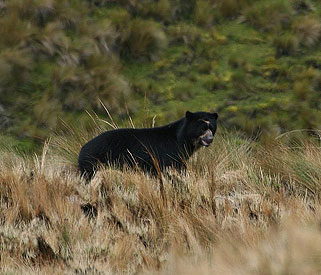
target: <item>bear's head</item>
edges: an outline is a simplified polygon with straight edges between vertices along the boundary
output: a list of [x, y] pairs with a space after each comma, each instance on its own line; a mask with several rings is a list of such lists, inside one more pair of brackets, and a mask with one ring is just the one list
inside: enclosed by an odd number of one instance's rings
[[217, 113], [201, 112], [197, 112], [193, 113], [187, 110], [185, 117], [184, 129], [185, 141], [194, 146], [195, 150], [203, 146], [208, 147], [212, 143], [217, 127], [217, 123], [218, 115]]

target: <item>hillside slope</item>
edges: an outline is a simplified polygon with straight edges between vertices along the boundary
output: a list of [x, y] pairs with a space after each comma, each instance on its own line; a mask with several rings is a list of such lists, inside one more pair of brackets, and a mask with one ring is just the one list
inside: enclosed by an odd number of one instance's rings
[[174, 1], [165, 0], [117, 1], [2, 0], [0, 6], [0, 126], [3, 133], [19, 139], [18, 147], [32, 150], [34, 142], [39, 144], [53, 132], [61, 130], [63, 122], [88, 126], [91, 120], [86, 111], [93, 111], [103, 118], [107, 115], [101, 103], [102, 101], [119, 125], [125, 124], [129, 114], [137, 126], [151, 125], [154, 115], [158, 125], [181, 117], [186, 110], [217, 110], [220, 114], [221, 122], [225, 127], [240, 129], [249, 135], [255, 135], [259, 132], [274, 137], [288, 130], [320, 128], [321, 106], [321, 47], [321, 3], [315, 0], [262, 0], [224, 1], [220, 0]]

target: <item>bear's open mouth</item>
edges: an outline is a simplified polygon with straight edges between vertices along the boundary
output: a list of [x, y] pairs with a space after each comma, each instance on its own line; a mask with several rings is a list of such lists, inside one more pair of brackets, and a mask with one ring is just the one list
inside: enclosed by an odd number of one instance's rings
[[213, 135], [212, 131], [208, 129], [204, 134], [199, 137], [199, 141], [200, 145], [207, 147], [212, 143], [213, 139]]
[[211, 143], [203, 139], [199, 140], [201, 141], [201, 145], [202, 145], [206, 147], [208, 147], [210, 144]]

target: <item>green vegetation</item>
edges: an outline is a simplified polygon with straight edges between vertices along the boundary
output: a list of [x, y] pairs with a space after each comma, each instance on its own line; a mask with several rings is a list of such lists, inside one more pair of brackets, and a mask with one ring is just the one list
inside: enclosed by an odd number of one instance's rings
[[319, 1], [307, 0], [223, 0], [170, 1], [166, 0], [121, 1], [45, 0], [1, 0], [0, 7], [0, 126], [3, 133], [19, 140], [22, 151], [29, 151], [23, 145], [24, 141], [40, 144], [55, 131], [60, 131], [65, 123], [81, 125], [88, 129], [90, 120], [85, 111], [93, 111], [103, 118], [107, 115], [101, 101], [120, 125], [126, 124], [129, 114], [136, 126], [151, 125], [154, 115], [158, 125], [182, 116], [186, 110], [215, 110], [220, 114], [221, 124], [228, 128], [237, 128], [250, 136], [260, 134], [273, 138], [289, 130], [298, 129], [314, 130], [320, 128], [321, 114], [321, 70], [321, 5]]

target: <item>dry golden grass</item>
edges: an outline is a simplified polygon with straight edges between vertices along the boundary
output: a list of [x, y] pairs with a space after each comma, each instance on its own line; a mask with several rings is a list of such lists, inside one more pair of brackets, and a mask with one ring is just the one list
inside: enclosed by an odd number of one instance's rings
[[[190, 162], [186, 175], [171, 171], [163, 178], [164, 194], [160, 194], [159, 180], [138, 172], [113, 170], [109, 168], [101, 169], [88, 186], [79, 176], [74, 161], [82, 142], [81, 134], [74, 133], [76, 142], [71, 139], [60, 139], [58, 143], [54, 141], [45, 144], [42, 155], [31, 158], [23, 158], [9, 152], [1, 152], [0, 164], [0, 274], [131, 274], [136, 273], [151, 274], [321, 274], [320, 198], [321, 176], [321, 147], [305, 140], [298, 146], [289, 147], [281, 138], [268, 145], [260, 145], [241, 138], [236, 134], [218, 134], [212, 147], [198, 152]], [[66, 147], [58, 155], [52, 143]], [[82, 209], [93, 210], [84, 215]]]

